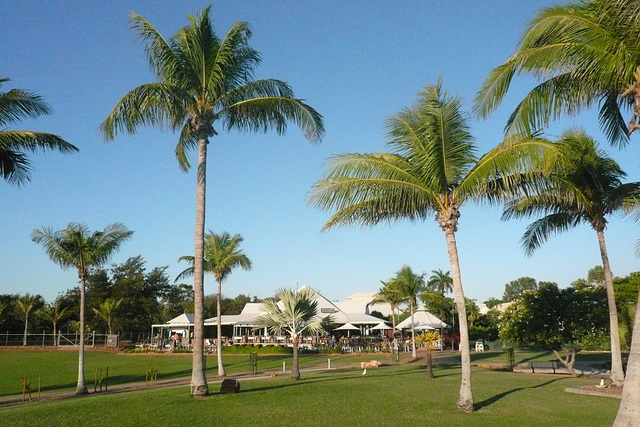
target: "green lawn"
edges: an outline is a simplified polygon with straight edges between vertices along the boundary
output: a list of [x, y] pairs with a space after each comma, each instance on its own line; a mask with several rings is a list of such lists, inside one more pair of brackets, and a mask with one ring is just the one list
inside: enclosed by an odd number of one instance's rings
[[274, 378], [255, 380], [241, 379], [241, 393], [220, 395], [217, 384], [211, 384], [212, 395], [205, 398], [191, 398], [187, 387], [161, 388], [125, 393], [99, 394], [88, 397], [35, 404], [26, 404], [0, 409], [3, 425], [20, 426], [80, 425], [105, 426], [135, 426], [158, 425], [187, 426], [209, 425], [218, 426], [328, 426], [378, 426], [401, 425], [462, 426], [596, 426], [611, 425], [619, 404], [617, 399], [573, 394], [564, 392], [564, 387], [595, 384], [593, 379], [551, 375], [516, 374], [473, 368], [473, 389], [477, 411], [471, 414], [460, 413], [455, 406], [460, 382], [459, 367], [439, 365], [435, 370], [436, 378], [426, 379], [424, 365], [413, 363], [368, 370], [365, 376], [360, 369], [304, 372], [302, 381], [294, 382], [282, 374]]
[[[70, 349], [28, 349], [0, 349], [0, 366], [6, 367], [0, 377], [0, 397], [22, 393], [22, 376], [30, 378], [32, 388], [36, 388], [40, 375], [43, 392], [64, 391], [74, 391], [77, 380], [77, 351]], [[87, 350], [85, 358], [85, 377], [87, 386], [92, 392], [97, 368], [104, 372], [109, 368], [109, 386], [145, 381], [146, 368], [157, 369], [159, 379], [170, 379], [190, 376], [192, 358], [190, 354], [135, 354], [98, 350]], [[327, 367], [327, 359], [331, 359], [331, 368], [342, 368], [373, 359], [389, 364], [393, 361], [389, 353], [346, 355], [304, 354], [300, 357], [301, 368], [320, 368]], [[258, 355], [258, 368], [259, 372], [272, 371], [282, 371], [283, 362], [290, 368], [292, 361], [291, 355]], [[245, 354], [231, 354], [224, 356], [226, 370], [229, 375], [250, 372], [249, 356]], [[506, 363], [505, 355], [500, 352], [472, 353], [472, 363]], [[516, 363], [525, 363], [531, 360], [552, 360], [556, 357], [552, 353], [538, 352], [519, 352], [515, 353]], [[435, 359], [434, 363], [459, 363], [459, 353], [450, 352], [446, 353], [434, 352]], [[579, 353], [578, 361], [589, 359], [605, 362], [611, 358], [608, 354]], [[215, 353], [207, 356], [207, 376], [217, 376], [217, 361]], [[401, 363], [406, 363], [410, 357], [410, 353], [400, 353]], [[442, 362], [437, 361], [442, 357]]]

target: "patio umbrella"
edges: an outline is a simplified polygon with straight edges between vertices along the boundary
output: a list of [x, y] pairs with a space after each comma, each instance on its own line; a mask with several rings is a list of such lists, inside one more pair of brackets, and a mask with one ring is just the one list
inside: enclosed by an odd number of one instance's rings
[[335, 330], [339, 330], [341, 331], [346, 330], [349, 337], [350, 335], [350, 331], [355, 330], [360, 331], [360, 329], [349, 322], [348, 322], [343, 325], [337, 328], [335, 328]]
[[393, 328], [384, 322], [382, 322], [377, 325], [371, 328], [371, 330], [390, 330]]

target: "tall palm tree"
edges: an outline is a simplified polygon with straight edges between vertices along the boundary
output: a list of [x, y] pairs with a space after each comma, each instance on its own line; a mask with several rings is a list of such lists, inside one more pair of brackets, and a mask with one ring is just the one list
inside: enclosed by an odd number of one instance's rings
[[418, 295], [422, 294], [425, 289], [425, 284], [424, 273], [420, 275], [413, 272], [409, 266], [404, 265], [391, 280], [394, 285], [393, 286], [399, 291], [402, 296], [404, 301], [408, 302], [409, 306], [411, 321], [412, 343], [412, 358], [417, 358], [416, 347], [415, 326], [414, 321], [414, 315], [417, 304]]
[[262, 308], [265, 314], [257, 318], [257, 324], [261, 327], [267, 327], [274, 334], [288, 333], [291, 338], [293, 350], [293, 364], [291, 372], [291, 379], [296, 380], [300, 379], [300, 374], [298, 358], [298, 348], [301, 338], [307, 335], [322, 334], [326, 333], [322, 324], [327, 322], [327, 318], [318, 318], [318, 302], [316, 298], [316, 292], [310, 288], [305, 286], [295, 291], [291, 289], [280, 289], [276, 291], [275, 299], [266, 299], [262, 304]]
[[98, 267], [107, 262], [113, 253], [117, 252], [124, 241], [130, 238], [133, 232], [128, 230], [121, 223], [114, 223], [108, 226], [102, 231], [95, 231], [91, 233], [86, 225], [81, 223], [69, 223], [67, 228], [55, 231], [49, 227], [34, 230], [31, 235], [33, 241], [42, 245], [50, 259], [64, 269], [75, 268], [79, 277], [80, 296], [79, 331], [80, 335], [78, 377], [76, 395], [88, 394], [84, 379], [84, 349], [85, 327], [85, 286], [90, 267]]
[[[222, 283], [231, 273], [233, 269], [240, 267], [245, 270], [251, 270], [251, 261], [243, 252], [239, 247], [243, 239], [241, 235], [237, 234], [232, 236], [226, 232], [217, 234], [210, 231], [205, 235], [204, 250], [204, 271], [213, 273], [218, 286], [216, 302], [217, 312], [217, 346], [218, 376], [225, 376], [226, 374], [223, 362], [221, 335], [222, 337], [221, 304], [221, 299]], [[178, 261], [186, 261], [192, 264], [192, 267], [187, 268], [177, 276], [176, 281], [180, 280], [185, 277], [193, 276], [194, 272], [194, 256], [181, 256]]]
[[433, 270], [431, 275], [428, 280], [427, 285], [429, 289], [438, 293], [442, 295], [453, 291], [453, 283], [449, 270], [446, 273], [439, 269], [437, 270]]
[[[542, 8], [529, 24], [514, 54], [502, 64], [490, 72], [475, 99], [475, 110], [480, 117], [488, 117], [502, 101], [515, 75], [528, 74], [542, 81], [526, 95], [509, 118], [507, 128], [510, 132], [542, 128], [563, 114], [575, 114], [596, 104], [600, 105], [599, 116], [601, 125], [610, 142], [616, 145], [625, 145], [631, 133], [640, 127], [640, 50], [636, 41], [640, 38], [640, 4], [635, 0], [589, 0]], [[633, 114], [627, 123], [621, 111], [630, 109]]]
[[108, 333], [110, 336], [112, 333], [112, 323], [115, 312], [120, 305], [123, 301], [123, 298], [116, 300], [112, 298], [107, 298], [104, 302], [100, 303], [98, 308], [92, 307], [93, 312], [107, 323]]
[[383, 222], [393, 222], [400, 219], [423, 220], [434, 214], [437, 222], [445, 234], [460, 325], [462, 369], [462, 379], [458, 407], [465, 411], [473, 411], [469, 344], [465, 305], [455, 235], [462, 205], [469, 200], [484, 200], [490, 203], [499, 201], [517, 186], [524, 186], [540, 165], [548, 168], [549, 154], [548, 143], [537, 138], [515, 137], [504, 142], [478, 160], [475, 155], [474, 143], [467, 124], [468, 116], [461, 112], [461, 101], [443, 92], [440, 82], [422, 89], [418, 102], [412, 109], [406, 108], [388, 120], [388, 144], [395, 153], [347, 154], [333, 157], [324, 178], [315, 184], [308, 201], [322, 210], [337, 209], [324, 226], [323, 230], [354, 223], [370, 226]]
[[[30, 91], [21, 89], [13, 89], [7, 92], [0, 92], [0, 173], [7, 182], [14, 184], [21, 185], [30, 180], [31, 167], [26, 152], [34, 152], [40, 149], [54, 149], [63, 153], [70, 152], [77, 152], [78, 148], [64, 140], [59, 136], [47, 133], [23, 130], [6, 130], [6, 126], [26, 117], [33, 118], [52, 113], [49, 105], [39, 96]], [[10, 79], [0, 78], [0, 88]]]
[[58, 345], [57, 334], [57, 326], [60, 321], [70, 314], [70, 311], [68, 311], [68, 307], [61, 307], [61, 299], [57, 299], [52, 303], [48, 304], [37, 312], [37, 314], [53, 323], [53, 333], [54, 345], [57, 346]]
[[640, 298], [638, 298], [633, 325], [632, 339], [627, 366], [626, 377], [622, 393], [619, 409], [613, 427], [630, 427], [640, 425], [640, 314]]
[[505, 206], [504, 219], [529, 217], [540, 215], [544, 215], [528, 226], [521, 242], [527, 255], [531, 255], [551, 236], [577, 226], [582, 223], [588, 223], [596, 233], [600, 250], [609, 310], [611, 353], [612, 360], [611, 379], [614, 385], [620, 386], [624, 380], [621, 357], [617, 310], [615, 300], [612, 274], [606, 246], [604, 233], [607, 223], [607, 216], [613, 213], [623, 211], [627, 202], [640, 196], [640, 182], [625, 183], [621, 181], [626, 175], [616, 162], [599, 149], [597, 143], [581, 130], [572, 130], [562, 133], [558, 144], [569, 161], [563, 165], [559, 165], [549, 178], [554, 183], [546, 193], [538, 195], [526, 195], [511, 201]]
[[399, 305], [405, 301], [404, 297], [394, 284], [394, 281], [390, 280], [386, 282], [381, 280], [382, 286], [374, 296], [371, 302], [372, 305], [383, 303], [389, 304], [391, 310], [392, 324], [393, 331], [395, 332], [396, 320], [397, 322], [396, 311]]
[[306, 138], [313, 142], [319, 142], [324, 132], [322, 116], [308, 105], [294, 97], [292, 89], [284, 82], [272, 79], [253, 80], [254, 70], [260, 61], [259, 53], [249, 46], [251, 33], [246, 23], [236, 22], [222, 39], [214, 33], [210, 18], [210, 6], [198, 16], [188, 16], [189, 23], [170, 39], [164, 38], [153, 25], [136, 13], [131, 15], [131, 26], [145, 43], [149, 64], [159, 81], [142, 85], [132, 90], [120, 100], [100, 128], [107, 140], [112, 140], [118, 132], [135, 133], [138, 127], [145, 125], [166, 127], [181, 133], [175, 151], [181, 169], [186, 172], [190, 167], [188, 152], [197, 148], [197, 164], [194, 279], [194, 333], [191, 394], [206, 395], [208, 391], [203, 362], [204, 300], [203, 274], [207, 150], [210, 137], [217, 135], [216, 124], [227, 130], [260, 131], [274, 129], [280, 134], [285, 132], [289, 120], [301, 127]]
[[34, 295], [29, 293], [25, 293], [16, 300], [15, 305], [18, 311], [22, 316], [24, 320], [23, 347], [27, 345], [28, 327], [29, 321], [29, 317], [31, 313], [41, 299], [40, 295]]

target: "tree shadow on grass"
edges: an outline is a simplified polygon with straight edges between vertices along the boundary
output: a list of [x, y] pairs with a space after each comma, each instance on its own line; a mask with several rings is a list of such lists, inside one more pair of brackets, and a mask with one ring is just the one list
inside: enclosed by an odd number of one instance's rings
[[558, 378], [552, 379], [543, 383], [528, 387], [520, 387], [510, 390], [505, 391], [475, 404], [473, 409], [478, 410], [491, 405], [492, 404], [507, 396], [516, 392], [528, 389], [534, 389], [542, 387], [548, 385], [557, 381], [565, 380], [569, 378], [564, 377], [562, 378]]
[[[292, 380], [288, 382], [252, 388], [245, 390], [240, 390], [239, 394], [250, 393], [268, 390], [274, 390], [302, 386], [310, 384], [328, 383], [357, 378], [363, 374], [357, 369], [349, 369], [338, 372], [334, 371], [315, 371], [312, 377], [305, 377], [303, 372], [302, 378], [296, 381]], [[374, 375], [377, 377], [384, 377], [391, 376], [395, 378], [408, 375], [412, 375], [416, 372], [412, 370], [385, 370], [383, 371], [376, 371]], [[209, 396], [223, 395], [220, 391], [212, 391]]]

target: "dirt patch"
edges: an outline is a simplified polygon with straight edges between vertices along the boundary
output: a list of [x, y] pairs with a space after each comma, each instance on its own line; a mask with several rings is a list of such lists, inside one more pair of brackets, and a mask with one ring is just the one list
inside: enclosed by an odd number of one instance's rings
[[593, 395], [606, 397], [621, 398], [623, 387], [605, 386], [607, 387], [591, 386], [584, 386], [582, 387], [571, 387], [565, 388], [566, 393], [567, 392], [579, 394]]

